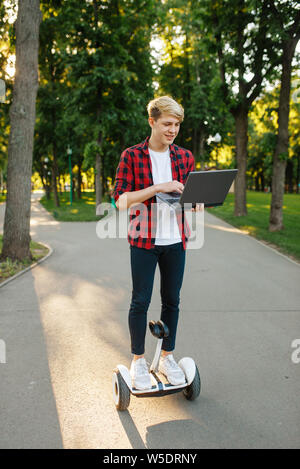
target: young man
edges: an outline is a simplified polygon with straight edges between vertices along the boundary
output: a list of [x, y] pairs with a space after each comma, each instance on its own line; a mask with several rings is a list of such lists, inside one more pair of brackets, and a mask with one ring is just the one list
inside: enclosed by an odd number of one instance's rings
[[[173, 356], [178, 321], [180, 293], [184, 274], [186, 245], [189, 232], [182, 211], [177, 211], [156, 197], [157, 192], [175, 192], [182, 193], [189, 172], [194, 170], [194, 158], [191, 152], [173, 144], [184, 117], [184, 111], [181, 105], [168, 96], [163, 96], [151, 101], [147, 107], [149, 117], [148, 121], [152, 130], [151, 135], [144, 142], [129, 148], [123, 152], [117, 169], [113, 195], [119, 210], [125, 210], [131, 207], [131, 223], [128, 235], [130, 246], [131, 268], [133, 289], [129, 315], [129, 326], [133, 358], [130, 370], [134, 387], [141, 390], [151, 388], [151, 379], [144, 356], [145, 337], [147, 324], [147, 312], [151, 299], [156, 266], [159, 265], [161, 280], [161, 319], [169, 328], [170, 335], [163, 340], [159, 371], [165, 375], [172, 385], [184, 384], [185, 380], [184, 373], [175, 361]], [[138, 224], [133, 222], [139, 211]]]

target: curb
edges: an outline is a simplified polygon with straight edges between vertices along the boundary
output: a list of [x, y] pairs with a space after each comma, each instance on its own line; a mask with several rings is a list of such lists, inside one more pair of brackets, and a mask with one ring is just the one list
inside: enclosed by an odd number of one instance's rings
[[247, 232], [242, 230], [239, 228], [232, 225], [223, 219], [209, 212], [209, 213], [221, 221], [228, 226], [233, 228], [249, 238], [253, 240], [272, 251], [278, 255], [284, 258], [294, 264], [300, 267], [300, 261], [295, 260], [288, 255], [281, 252], [276, 246], [274, 248], [274, 245], [270, 246], [267, 241], [257, 239], [255, 236], [251, 235]]
[[250, 235], [246, 235], [248, 236], [255, 240], [257, 242], [269, 249], [271, 250], [280, 256], [285, 258], [287, 260], [300, 267], [300, 261], [295, 260], [290, 257], [289, 256], [289, 255], [283, 253], [276, 248], [272, 246], [269, 245], [266, 241], [262, 240], [260, 240]]
[[49, 251], [47, 255], [28, 267], [9, 278], [1, 283], [0, 284], [0, 288], [7, 284], [8, 283], [13, 280], [30, 270], [31, 270], [38, 265], [43, 262], [54, 252], [53, 248], [50, 246], [44, 243], [40, 243], [39, 241], [39, 244], [41, 244], [49, 249]]

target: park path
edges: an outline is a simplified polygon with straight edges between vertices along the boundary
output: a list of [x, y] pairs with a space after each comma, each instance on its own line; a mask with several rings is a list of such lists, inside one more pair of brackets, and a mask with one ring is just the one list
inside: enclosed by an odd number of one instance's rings
[[[33, 194], [32, 203], [31, 235], [34, 240], [48, 243], [55, 251], [46, 261], [0, 288], [0, 339], [6, 343], [6, 363], [0, 363], [0, 405], [1, 419], [0, 448], [278, 448], [300, 448], [300, 365], [292, 362], [292, 341], [300, 338], [300, 266], [211, 215], [205, 212], [205, 242], [202, 249], [188, 251], [185, 277], [181, 295], [181, 312], [175, 357], [192, 356], [198, 365], [202, 381], [201, 397], [194, 402], [187, 402], [180, 393], [162, 398], [138, 399], [132, 397], [128, 411], [118, 414], [112, 400], [111, 375], [117, 363], [130, 364], [127, 318], [131, 287], [128, 242], [124, 240], [100, 240], [96, 235], [96, 223], [61, 223], [53, 219], [38, 202], [39, 194]], [[157, 271], [148, 319], [159, 318], [159, 276]], [[148, 333], [146, 342], [147, 358], [151, 362], [156, 342]], [[0, 232], [4, 213], [4, 205], [0, 205]]]

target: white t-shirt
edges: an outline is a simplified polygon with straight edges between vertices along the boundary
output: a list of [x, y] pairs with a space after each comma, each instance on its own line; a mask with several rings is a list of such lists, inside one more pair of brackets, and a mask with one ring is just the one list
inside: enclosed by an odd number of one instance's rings
[[[175, 210], [173, 208], [156, 197], [157, 207], [157, 219], [156, 236], [155, 245], [165, 245], [174, 244], [182, 241], [177, 222]], [[172, 173], [169, 147], [166, 152], [155, 152], [149, 148], [149, 152], [152, 166], [152, 175], [154, 184], [159, 184], [172, 181]]]

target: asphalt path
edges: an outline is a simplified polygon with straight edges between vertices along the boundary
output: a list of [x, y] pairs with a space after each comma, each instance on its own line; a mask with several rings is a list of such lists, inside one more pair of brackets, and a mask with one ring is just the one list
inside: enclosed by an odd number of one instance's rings
[[[185, 276], [181, 294], [181, 307], [175, 357], [192, 356], [197, 364], [201, 375], [202, 389], [200, 397], [194, 402], [187, 401], [181, 393], [161, 398], [138, 399], [132, 396], [128, 410], [122, 413], [116, 411], [112, 398], [112, 371], [119, 362], [129, 366], [131, 360], [127, 320], [131, 291], [129, 247], [126, 239], [99, 239], [96, 234], [96, 222], [56, 222], [37, 201], [41, 194], [34, 193], [32, 199], [31, 235], [33, 240], [48, 243], [53, 249], [53, 254], [44, 262], [0, 288], [0, 344], [5, 344], [5, 363], [0, 363], [0, 407], [1, 419], [0, 448], [145, 448], [149, 449], [168, 448], [184, 449], [207, 448], [300, 448], [300, 363], [293, 363], [292, 354], [298, 357], [292, 341], [300, 338], [300, 266], [205, 211], [205, 242], [201, 249], [187, 251]], [[157, 269], [148, 319], [158, 319], [160, 314], [159, 273]], [[146, 358], [150, 363], [157, 343], [148, 331], [146, 342]], [[2, 228], [5, 204], [0, 206], [0, 232]]]

